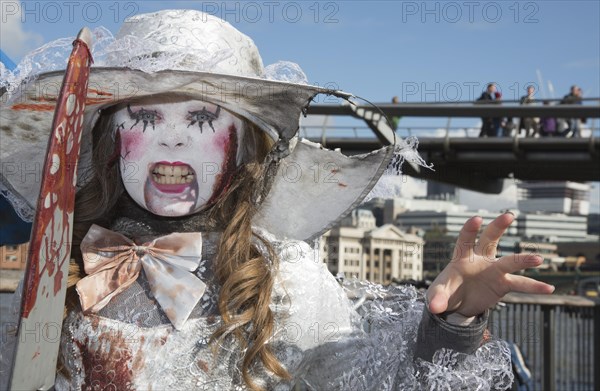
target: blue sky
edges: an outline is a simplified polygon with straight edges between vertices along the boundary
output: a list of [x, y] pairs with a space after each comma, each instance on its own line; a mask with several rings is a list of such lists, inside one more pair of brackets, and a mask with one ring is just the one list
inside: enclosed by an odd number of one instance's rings
[[[536, 69], [540, 70], [544, 80], [550, 80], [554, 86], [556, 96], [565, 94], [572, 83], [580, 84], [586, 96], [600, 96], [600, 2], [596, 1], [428, 1], [329, 1], [283, 2], [277, 1], [215, 2], [170, 1], [169, 8], [190, 8], [203, 9], [224, 18], [253, 38], [260, 49], [265, 65], [280, 60], [290, 60], [300, 64], [312, 83], [335, 83], [341, 88], [379, 102], [386, 101], [394, 94], [411, 101], [469, 99], [475, 90], [479, 94], [487, 81], [498, 81], [505, 99], [520, 96], [529, 82], [538, 83]], [[84, 24], [92, 27], [103, 25], [115, 33], [124, 18], [131, 13], [156, 11], [165, 8], [166, 1], [43, 2], [37, 1], [21, 2], [2, 0], [3, 20], [15, 13], [21, 18], [23, 31], [31, 35], [30, 41], [23, 44], [4, 34], [0, 42], [4, 51], [16, 61], [28, 50], [40, 43], [75, 34]]]
[[[600, 97], [600, 1], [370, 1], [255, 1], [245, 2], [137, 1], [55, 2], [1, 0], [2, 24], [0, 48], [16, 62], [31, 49], [56, 38], [75, 35], [82, 26], [94, 27], [103, 25], [115, 34], [126, 15], [169, 8], [189, 8], [200, 9], [224, 18], [254, 39], [261, 52], [265, 65], [281, 60], [291, 60], [301, 65], [310, 82], [321, 85], [330, 84], [377, 102], [386, 102], [396, 94], [404, 101], [437, 101], [470, 100], [479, 95], [488, 81], [497, 82], [506, 100], [518, 98], [530, 83], [538, 84], [541, 76], [546, 96], [552, 97], [548, 81], [553, 85], [554, 97], [562, 97], [573, 83], [580, 85], [587, 97]], [[420, 124], [423, 120], [405, 118], [400, 125]], [[467, 119], [455, 122], [475, 126], [478, 119]], [[430, 123], [445, 125], [446, 119], [429, 119]]]

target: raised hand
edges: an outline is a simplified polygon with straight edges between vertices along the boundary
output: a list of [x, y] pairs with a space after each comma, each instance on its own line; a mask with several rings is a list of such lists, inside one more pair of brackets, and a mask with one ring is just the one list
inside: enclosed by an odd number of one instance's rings
[[553, 286], [527, 277], [511, 274], [516, 271], [537, 266], [541, 264], [543, 260], [540, 256], [532, 254], [511, 254], [496, 258], [498, 241], [515, 218], [512, 213], [505, 213], [486, 226], [477, 242], [477, 235], [482, 224], [482, 218], [478, 216], [470, 218], [464, 225], [459, 235], [454, 252], [453, 258], [428, 289], [427, 296], [431, 313], [438, 314], [448, 311], [457, 313], [465, 317], [478, 315], [494, 305], [506, 294], [513, 291], [526, 293], [549, 294], [555, 290]]

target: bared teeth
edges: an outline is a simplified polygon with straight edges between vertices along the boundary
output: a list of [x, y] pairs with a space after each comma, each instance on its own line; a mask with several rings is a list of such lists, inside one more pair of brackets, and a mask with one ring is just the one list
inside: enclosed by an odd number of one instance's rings
[[194, 176], [193, 170], [187, 166], [176, 165], [178, 166], [160, 164], [156, 164], [153, 169], [152, 173], [154, 181], [158, 184], [164, 184], [168, 185], [173, 184], [183, 184], [190, 183], [194, 180]]

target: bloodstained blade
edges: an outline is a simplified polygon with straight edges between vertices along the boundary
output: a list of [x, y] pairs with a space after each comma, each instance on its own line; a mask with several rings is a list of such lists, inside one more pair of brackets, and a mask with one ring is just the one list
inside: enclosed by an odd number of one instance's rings
[[54, 384], [58, 352], [59, 348], [71, 246], [74, 203], [77, 178], [77, 167], [90, 68], [92, 62], [91, 49], [91, 32], [84, 27], [75, 39], [56, 106], [42, 176], [42, 180], [31, 237], [18, 324], [16, 350], [13, 358], [10, 384], [12, 390], [49, 390]]

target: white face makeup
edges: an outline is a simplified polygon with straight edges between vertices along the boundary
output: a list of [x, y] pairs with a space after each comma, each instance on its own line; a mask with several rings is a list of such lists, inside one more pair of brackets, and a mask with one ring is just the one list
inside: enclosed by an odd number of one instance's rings
[[229, 184], [231, 173], [235, 170], [238, 141], [243, 130], [243, 122], [236, 116], [214, 104], [190, 100], [173, 103], [163, 103], [155, 102], [130, 104], [115, 113], [114, 118], [120, 140], [120, 169], [125, 189], [135, 202], [152, 213], [163, 216], [181, 216], [194, 213], [211, 204]]

